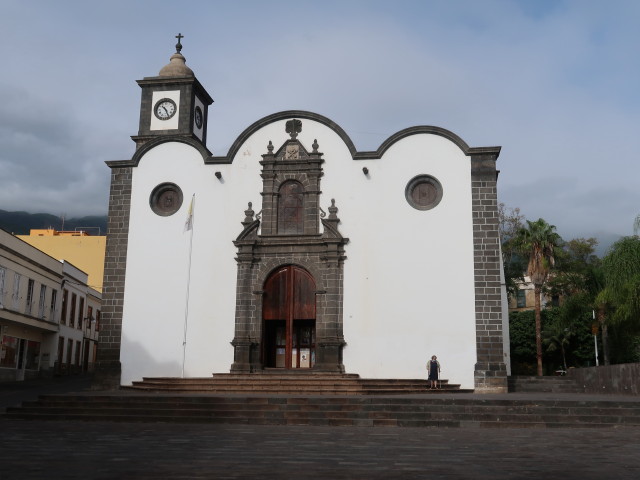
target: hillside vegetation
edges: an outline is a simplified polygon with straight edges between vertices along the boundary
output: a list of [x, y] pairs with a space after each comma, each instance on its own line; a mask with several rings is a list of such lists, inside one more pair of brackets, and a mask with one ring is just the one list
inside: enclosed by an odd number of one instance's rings
[[88, 216], [76, 218], [62, 218], [55, 215], [44, 213], [39, 213], [33, 214], [21, 211], [15, 212], [0, 210], [0, 228], [10, 233], [17, 235], [28, 235], [31, 229], [41, 229], [52, 228], [56, 230], [72, 231], [81, 229], [87, 231], [93, 235], [106, 235], [107, 220], [107, 216]]

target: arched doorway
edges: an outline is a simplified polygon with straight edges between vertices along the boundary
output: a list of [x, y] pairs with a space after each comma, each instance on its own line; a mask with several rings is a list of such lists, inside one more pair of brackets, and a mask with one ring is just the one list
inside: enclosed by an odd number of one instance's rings
[[300, 120], [287, 120], [286, 132], [292, 136], [277, 149], [270, 143], [261, 161], [262, 197], [261, 215], [257, 216], [251, 207], [244, 211], [243, 229], [234, 242], [237, 249], [237, 265], [235, 329], [233, 338], [234, 356], [230, 371], [235, 374], [257, 372], [265, 368], [292, 369], [312, 368], [319, 372], [345, 372], [341, 354], [344, 346], [342, 309], [345, 247], [349, 240], [342, 236], [338, 228], [340, 221], [334, 199], [328, 209], [328, 215], [323, 214], [320, 205], [324, 161], [315, 141], [310, 152], [296, 137], [301, 129]]
[[316, 313], [316, 284], [310, 273], [298, 266], [288, 265], [277, 269], [268, 277], [264, 285], [263, 312], [263, 365], [268, 368], [294, 369], [299, 368], [311, 368], [315, 365], [316, 357], [316, 331], [315, 327]]

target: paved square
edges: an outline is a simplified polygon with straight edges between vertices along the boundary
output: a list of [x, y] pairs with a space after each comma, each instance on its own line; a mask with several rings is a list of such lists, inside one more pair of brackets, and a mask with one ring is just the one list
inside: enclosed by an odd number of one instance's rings
[[264, 426], [169, 424], [0, 420], [0, 479], [5, 480], [46, 479], [141, 479], [160, 478], [181, 479], [194, 478], [213, 479], [284, 478], [315, 479], [528, 479], [545, 476], [549, 479], [640, 479], [640, 428], [603, 429], [439, 429], [435, 428]]

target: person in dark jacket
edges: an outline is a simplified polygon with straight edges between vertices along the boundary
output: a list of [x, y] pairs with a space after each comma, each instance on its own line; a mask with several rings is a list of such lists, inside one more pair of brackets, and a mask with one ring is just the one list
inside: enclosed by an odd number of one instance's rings
[[428, 379], [430, 382], [430, 389], [437, 388], [441, 388], [438, 385], [438, 381], [440, 374], [440, 365], [437, 359], [437, 355], [433, 355], [427, 363]]

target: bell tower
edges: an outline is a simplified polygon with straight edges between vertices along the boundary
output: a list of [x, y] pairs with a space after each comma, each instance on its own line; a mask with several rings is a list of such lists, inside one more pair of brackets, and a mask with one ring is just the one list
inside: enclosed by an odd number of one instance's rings
[[150, 141], [160, 137], [183, 137], [191, 138], [201, 143], [206, 149], [206, 139], [208, 112], [208, 106], [212, 104], [213, 100], [197, 79], [192, 71], [186, 64], [186, 58], [180, 53], [183, 47], [181, 43], [182, 35], [178, 33], [177, 37], [176, 51], [170, 58], [170, 62], [160, 70], [158, 76], [145, 78], [137, 81], [142, 90], [139, 129], [138, 135], [132, 137], [138, 148]]

